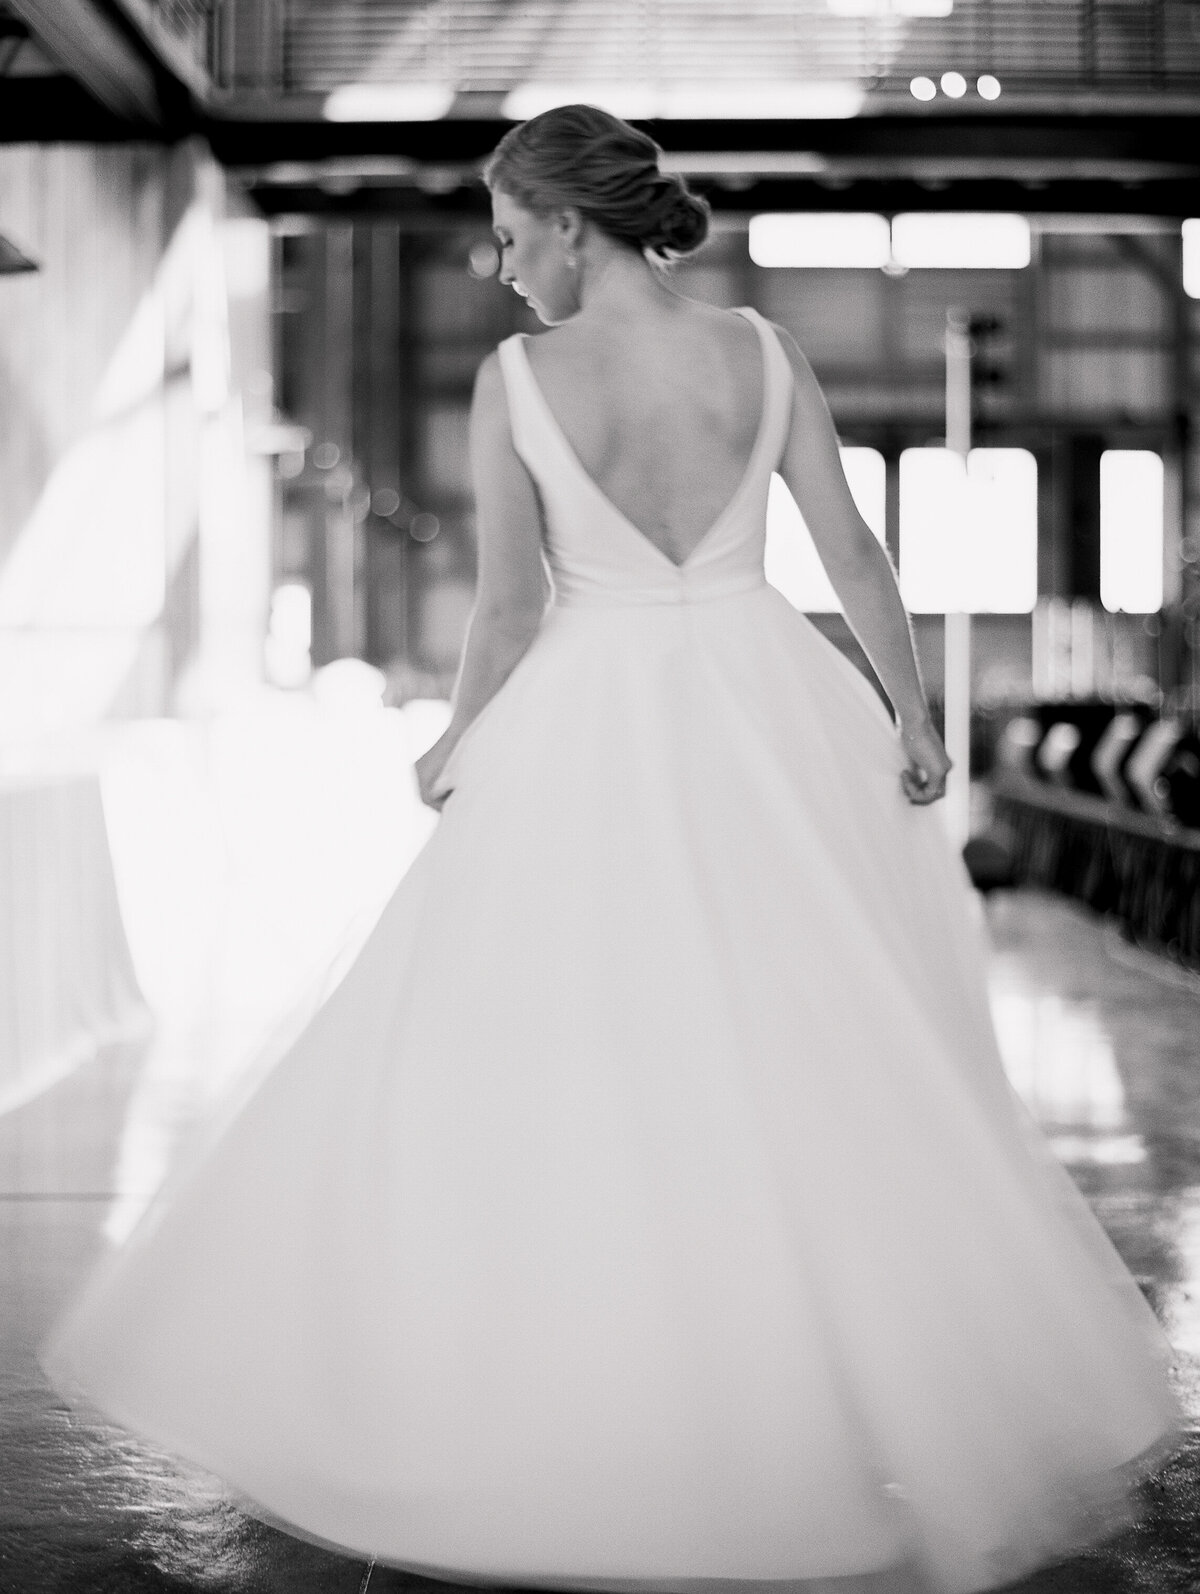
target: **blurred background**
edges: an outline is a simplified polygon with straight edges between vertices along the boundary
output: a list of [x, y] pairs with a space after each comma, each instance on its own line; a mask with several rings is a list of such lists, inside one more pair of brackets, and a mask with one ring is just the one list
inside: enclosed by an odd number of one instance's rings
[[[362, 658], [386, 671], [393, 701], [447, 692], [470, 604], [474, 550], [464, 444], [469, 387], [480, 358], [506, 333], [538, 323], [499, 282], [478, 163], [513, 119], [576, 97], [640, 118], [716, 210], [715, 240], [677, 276], [681, 291], [724, 304], [751, 303], [793, 331], [826, 386], [863, 510], [896, 556], [933, 692], [941, 694], [941, 612], [962, 606], [978, 614], [973, 682], [980, 700], [1117, 691], [1194, 705], [1199, 562], [1192, 336], [1200, 283], [1196, 109], [1200, 101], [1200, 18], [1194, 3], [1037, 0], [750, 0], [736, 9], [678, 1], [379, 0], [375, 4], [270, 0], [2, 0], [0, 16], [0, 228], [7, 241], [0, 308], [4, 427], [0, 442], [0, 637], [5, 737], [72, 729], [105, 717], [202, 711], [262, 680], [290, 689], [335, 658]], [[973, 322], [974, 478], [986, 507], [965, 523], [946, 513], [945, 327], [955, 308]], [[836, 602], [778, 503], [774, 578], [839, 641]], [[948, 556], [956, 537], [969, 543], [964, 582]]]

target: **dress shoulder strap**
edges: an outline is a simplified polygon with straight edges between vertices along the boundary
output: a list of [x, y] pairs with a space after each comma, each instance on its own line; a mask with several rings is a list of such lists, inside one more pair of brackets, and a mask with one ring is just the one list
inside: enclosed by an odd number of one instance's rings
[[790, 435], [794, 381], [791, 363], [772, 325], [754, 307], [744, 306], [736, 311], [753, 325], [760, 338], [764, 367], [764, 412], [761, 430], [763, 451], [774, 469], [782, 456]]
[[525, 334], [516, 333], [500, 342], [497, 349], [505, 390], [514, 447], [520, 458], [529, 466], [538, 453], [538, 444], [540, 409], [537, 401], [539, 396], [533, 386], [533, 379], [524, 348]]

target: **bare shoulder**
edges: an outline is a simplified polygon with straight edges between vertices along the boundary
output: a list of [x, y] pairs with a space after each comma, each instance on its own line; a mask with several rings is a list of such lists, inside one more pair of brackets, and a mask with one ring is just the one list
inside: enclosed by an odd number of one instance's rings
[[499, 349], [492, 349], [482, 361], [477, 371], [474, 386], [474, 392], [477, 399], [491, 400], [502, 397], [504, 392], [504, 384]]
[[806, 419], [822, 426], [829, 424], [827, 402], [810, 362], [788, 329], [770, 320], [769, 325], [777, 336], [791, 367], [793, 378], [793, 390], [794, 412], [797, 418]]
[[750, 347], [757, 344], [757, 335], [748, 323], [747, 317], [736, 310], [713, 305], [707, 302], [680, 296], [693, 325], [697, 330], [708, 333], [722, 340], [730, 347]]
[[508, 415], [507, 395], [501, 362], [498, 350], [492, 350], [481, 363], [476, 373], [473, 390], [471, 412], [472, 423], [475, 428], [486, 427], [496, 428], [507, 427]]
[[513, 443], [507, 391], [499, 351], [494, 349], [482, 361], [476, 373], [470, 411], [470, 448], [477, 457], [487, 457], [492, 468], [508, 466], [517, 460]]
[[767, 324], [775, 334], [794, 369], [797, 373], [811, 376], [811, 367], [807, 358], [789, 329], [774, 321], [768, 320]]

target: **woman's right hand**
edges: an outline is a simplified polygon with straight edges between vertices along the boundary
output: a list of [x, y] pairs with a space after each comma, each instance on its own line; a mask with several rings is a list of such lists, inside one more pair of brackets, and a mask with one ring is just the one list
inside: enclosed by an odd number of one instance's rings
[[945, 795], [947, 777], [952, 765], [942, 740], [931, 721], [923, 720], [910, 729], [902, 727], [901, 740], [909, 762], [908, 767], [901, 772], [901, 785], [910, 802], [919, 805], [929, 805]]

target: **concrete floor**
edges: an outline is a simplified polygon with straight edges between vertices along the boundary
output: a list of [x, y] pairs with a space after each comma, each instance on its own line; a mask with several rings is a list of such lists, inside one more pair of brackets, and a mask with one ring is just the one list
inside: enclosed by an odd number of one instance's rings
[[[197, 1029], [176, 989], [154, 1039], [139, 1048], [115, 1048], [0, 1120], [0, 1589], [6, 1594], [113, 1594], [276, 1591], [308, 1594], [446, 1587], [310, 1547], [244, 1516], [216, 1483], [110, 1427], [68, 1415], [40, 1375], [33, 1348], [97, 1251], [101, 1234], [123, 1228], [212, 1096], [212, 1029]], [[1192, 1418], [1200, 1417], [1200, 980], [1126, 946], [1087, 913], [1057, 899], [1020, 892], [994, 899], [989, 910], [993, 938], [992, 991], [1007, 1067], [1162, 1318], [1180, 1355], [1182, 1392]], [[1179, 1594], [1200, 1589], [1200, 1433], [1146, 1490], [1142, 1524], [1089, 1555], [1046, 1571], [1020, 1586], [1033, 1594]], [[139, 889], [132, 854], [148, 845], [117, 801], [113, 836], [135, 950], [155, 913], [151, 887], [162, 871], [147, 866]], [[426, 821], [412, 807], [401, 757], [391, 766], [396, 782], [390, 869], [397, 873]], [[208, 1013], [247, 1013], [231, 985], [221, 1002], [208, 975], [200, 982]], [[409, 838], [395, 840], [396, 812], [410, 814]], [[311, 964], [312, 945], [304, 944], [292, 961]], [[256, 980], [242, 956], [240, 982]], [[344, 869], [328, 869], [345, 892]], [[259, 867], [260, 889], [276, 889]], [[277, 995], [288, 984], [275, 970]]]

